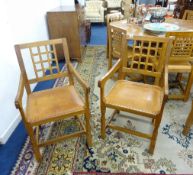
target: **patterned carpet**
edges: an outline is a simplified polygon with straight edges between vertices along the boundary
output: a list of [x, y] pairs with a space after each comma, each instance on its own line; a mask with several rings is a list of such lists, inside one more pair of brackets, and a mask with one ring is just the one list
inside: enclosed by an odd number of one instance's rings
[[[105, 140], [100, 139], [100, 119], [99, 96], [99, 89], [97, 85], [98, 81], [107, 71], [107, 67], [106, 50], [104, 46], [90, 46], [86, 48], [85, 56], [82, 63], [77, 66], [78, 71], [85, 80], [90, 83], [91, 91], [90, 98], [92, 119], [91, 119], [93, 142], [93, 147], [89, 149], [86, 146], [84, 137], [67, 140], [55, 145], [47, 147], [43, 150], [43, 160], [39, 165], [35, 160], [32, 151], [31, 145], [28, 138], [13, 170], [12, 174], [43, 174], [54, 175], [71, 174], [74, 172], [120, 172], [137, 173], [184, 174], [193, 173], [193, 128], [187, 137], [183, 136], [181, 133], [187, 116], [190, 110], [191, 105], [190, 101], [185, 103], [181, 101], [168, 101], [165, 107], [162, 122], [160, 127], [154, 155], [152, 156], [147, 153], [147, 149], [149, 145], [149, 140], [147, 140], [112, 130], [107, 130], [107, 136]], [[79, 129], [79, 125], [77, 121], [73, 120], [68, 120], [49, 125], [45, 125], [41, 137], [43, 139], [64, 133], [71, 133], [71, 132]], [[142, 119], [129, 114], [121, 113], [113, 122], [117, 123], [125, 127], [147, 131], [151, 131], [152, 128], [150, 127], [151, 121]], [[56, 84], [57, 87], [67, 82], [63, 79], [60, 79]], [[113, 82], [113, 80], [107, 83], [107, 92]], [[111, 111], [107, 110], [107, 118]], [[82, 91], [79, 86], [77, 86], [78, 90]]]

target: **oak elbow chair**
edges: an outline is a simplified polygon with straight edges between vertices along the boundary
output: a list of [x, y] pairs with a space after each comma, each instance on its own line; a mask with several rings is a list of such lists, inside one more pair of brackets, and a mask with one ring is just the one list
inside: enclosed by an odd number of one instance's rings
[[[193, 50], [193, 32], [168, 32], [167, 34], [166, 32], [166, 37], [170, 37], [173, 38], [171, 54], [170, 53], [168, 64], [168, 72], [171, 73], [177, 73], [175, 83], [170, 84], [176, 85], [180, 88], [181, 92], [182, 93], [174, 94], [169, 94], [168, 98], [171, 99], [178, 99], [186, 101], [188, 100], [193, 81], [193, 67], [191, 63], [192, 60], [193, 62], [193, 54], [192, 56]], [[186, 83], [185, 87], [184, 87], [182, 82], [183, 80], [182, 72], [183, 73], [188, 73], [188, 79]]]
[[182, 133], [186, 136], [188, 133], [190, 129], [193, 124], [193, 102], [192, 100], [192, 105], [191, 110], [186, 120], [186, 122]]
[[185, 10], [183, 15], [182, 19], [187, 20], [193, 20], [193, 10]]
[[[154, 150], [159, 127], [162, 117], [165, 102], [166, 102], [168, 92], [167, 79], [167, 66], [163, 66], [166, 64], [166, 54], [167, 50], [168, 38], [149, 37], [145, 37], [139, 36], [130, 37], [123, 33], [121, 57], [116, 63], [103, 78], [99, 81], [100, 93], [101, 115], [101, 137], [104, 139], [106, 135], [105, 131], [107, 127], [120, 131], [135, 135], [141, 137], [149, 139], [151, 141], [149, 149], [149, 153], [153, 154]], [[152, 119], [153, 130], [152, 134], [145, 133], [124, 128], [111, 123], [114, 116], [121, 111], [128, 112]], [[125, 79], [128, 73], [139, 73], [144, 75], [149, 76], [154, 78], [153, 84], [148, 84], [130, 81]], [[115, 83], [108, 94], [105, 94], [104, 90], [106, 82], [117, 72], [119, 72], [119, 79]], [[105, 112], [106, 114], [106, 108], [114, 109], [114, 111], [108, 122], [106, 122]], [[129, 40], [134, 40], [133, 45], [132, 54], [127, 50]]]
[[[15, 45], [15, 49], [19, 65], [21, 72], [20, 81], [18, 91], [15, 101], [16, 108], [20, 109], [19, 110], [26, 129], [29, 135], [32, 145], [36, 160], [39, 162], [42, 157], [39, 148], [65, 139], [82, 136], [81, 135], [86, 133], [87, 142], [90, 147], [92, 145], [90, 125], [89, 98], [89, 87], [83, 80], [78, 73], [73, 67], [70, 62], [68, 49], [67, 42], [65, 38], [59, 39], [23, 44]], [[59, 121], [69, 118], [78, 118], [80, 123], [81, 128], [80, 131], [74, 133], [53, 138], [43, 142], [39, 140], [39, 128], [46, 123]], [[57, 87], [36, 92], [32, 92], [30, 85], [34, 83], [60, 78], [61, 77], [69, 77], [69, 84], [64, 86]], [[67, 70], [65, 71], [60, 70], [58, 61], [57, 57], [56, 46], [58, 45], [62, 45], [66, 62]], [[83, 101], [77, 92], [74, 86], [74, 78], [75, 78], [83, 88], [85, 93], [85, 98]], [[23, 95], [25, 89], [27, 93], [27, 104], [25, 110], [22, 102]], [[83, 114], [85, 115], [85, 120], [86, 126], [84, 126], [79, 117]], [[29, 65], [31, 62], [31, 71], [35, 72], [33, 78], [29, 72]]]
[[106, 17], [107, 31], [107, 54], [106, 56], [108, 59], [109, 55], [109, 31], [110, 23], [114, 21], [119, 21], [123, 19], [123, 14], [122, 16], [121, 12], [116, 12], [118, 13], [107, 14]]

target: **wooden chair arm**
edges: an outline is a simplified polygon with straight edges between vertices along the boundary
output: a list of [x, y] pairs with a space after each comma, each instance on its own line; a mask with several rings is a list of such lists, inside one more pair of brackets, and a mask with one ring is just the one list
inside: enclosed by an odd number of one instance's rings
[[112, 77], [113, 77], [114, 74], [120, 69], [121, 65], [121, 60], [119, 59], [113, 67], [101, 78], [101, 81], [100, 79], [98, 83], [98, 87], [99, 87], [103, 88], [107, 80], [108, 80]]
[[18, 89], [17, 94], [15, 100], [15, 105], [17, 109], [21, 108], [22, 106], [22, 99], [24, 91], [24, 82], [21, 74], [20, 76], [19, 86]]
[[74, 68], [72, 65], [73, 64], [68, 63], [70, 64], [68, 64], [69, 68], [70, 71], [81, 85], [87, 92], [90, 92], [90, 87], [88, 85], [82, 78], [79, 74]]

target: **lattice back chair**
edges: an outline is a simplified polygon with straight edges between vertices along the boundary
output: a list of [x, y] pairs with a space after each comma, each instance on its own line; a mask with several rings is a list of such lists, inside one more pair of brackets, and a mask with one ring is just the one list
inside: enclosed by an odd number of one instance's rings
[[[165, 69], [166, 60], [168, 51], [167, 48], [168, 42], [168, 38], [151, 37], [139, 36], [130, 37], [123, 34], [121, 57], [112, 68], [99, 82], [100, 89], [101, 111], [101, 134], [102, 138], [105, 138], [105, 131], [107, 127], [120, 131], [121, 131], [141, 137], [146, 138], [151, 140], [149, 152], [153, 154], [154, 150], [159, 127], [161, 120], [165, 102], [167, 98], [167, 69]], [[121, 111], [127, 112], [150, 118], [153, 122], [153, 130], [152, 134], [148, 134], [140, 131], [136, 131], [112, 124], [111, 123], [114, 116]], [[129, 81], [125, 79], [127, 74], [132, 73], [138, 73], [147, 76], [155, 77], [153, 84], [148, 84], [137, 82]], [[106, 82], [117, 72], [119, 72], [119, 80], [115, 82], [115, 83], [109, 93], [106, 95], [104, 91], [105, 86]], [[115, 110], [106, 125], [105, 113], [107, 107]], [[127, 48], [129, 40], [133, 40], [133, 47], [131, 56]]]
[[107, 30], [107, 52], [106, 56], [108, 59], [109, 55], [109, 27], [111, 22], [115, 21], [119, 21], [123, 19], [123, 14], [122, 16], [121, 12], [117, 12], [119, 13], [107, 14], [106, 16]]
[[[193, 32], [169, 32], [165, 34], [167, 35], [165, 36], [173, 38], [173, 41], [171, 53], [169, 58], [168, 69], [169, 73], [177, 73], [175, 83], [171, 83], [171, 85], [176, 85], [180, 88], [181, 92], [182, 93], [174, 94], [169, 94], [169, 98], [172, 99], [180, 99], [186, 101], [188, 100], [190, 92], [192, 86], [193, 78], [193, 67], [191, 63], [189, 62], [193, 60], [192, 54], [193, 52]], [[188, 79], [186, 84], [184, 88], [183, 84], [183, 80], [182, 73], [188, 73]]]
[[193, 10], [185, 10], [183, 15], [182, 19], [187, 20], [193, 20]]
[[[91, 145], [90, 121], [89, 102], [89, 88], [87, 84], [83, 81], [70, 62], [69, 57], [69, 53], [66, 39], [64, 37], [63, 39], [59, 39], [22, 44], [15, 45], [15, 49], [21, 71], [20, 81], [17, 95], [15, 101], [16, 108], [18, 108], [20, 112], [27, 131], [30, 137], [34, 153], [37, 160], [38, 161], [42, 160], [41, 159], [40, 147], [55, 143], [64, 139], [81, 136], [82, 134], [86, 134], [88, 145]], [[81, 128], [80, 131], [50, 139], [44, 142], [40, 140], [40, 129], [39, 131], [40, 126], [50, 122], [60, 121], [69, 118], [74, 118], [79, 119]], [[36, 83], [43, 81], [55, 79], [68, 76], [69, 80], [69, 84], [64, 86], [57, 87], [36, 92], [32, 92], [30, 85]], [[65, 71], [60, 70], [57, 55], [56, 46], [62, 45], [66, 62], [67, 70]], [[85, 93], [85, 98], [83, 101], [76, 91], [74, 85], [74, 78], [78, 81], [83, 88]], [[28, 64], [32, 61], [35, 78], [30, 78], [31, 76], [27, 74], [28, 68]], [[24, 91], [24, 87], [27, 93], [27, 105], [25, 110], [22, 103]], [[86, 125], [86, 130], [79, 118], [83, 113], [85, 115]]]
[[122, 29], [112, 26], [109, 26], [108, 30], [109, 32], [109, 54], [108, 65], [108, 69], [111, 69], [113, 63], [111, 62], [113, 62], [113, 58], [117, 58], [116, 59], [120, 58], [121, 54], [121, 50], [122, 36], [122, 35], [127, 32], [126, 31]]

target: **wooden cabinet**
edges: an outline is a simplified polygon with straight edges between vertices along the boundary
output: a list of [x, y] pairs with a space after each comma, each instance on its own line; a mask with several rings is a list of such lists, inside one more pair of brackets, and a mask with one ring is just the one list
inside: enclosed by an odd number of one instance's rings
[[[86, 39], [84, 11], [83, 6], [82, 8], [79, 4], [74, 6], [61, 6], [52, 10], [47, 12], [47, 20], [49, 35], [50, 39], [60, 38], [65, 37], [67, 38], [69, 50], [70, 58], [73, 58], [79, 60], [77, 61], [81, 61], [83, 47], [85, 47], [86, 43]], [[63, 54], [62, 47], [58, 46], [57, 48], [57, 52], [59, 56], [59, 60], [63, 59]]]
[[185, 10], [193, 10], [193, 0], [178, 0], [175, 7], [174, 12], [174, 17], [176, 18], [180, 18], [180, 20], [183, 16]]

